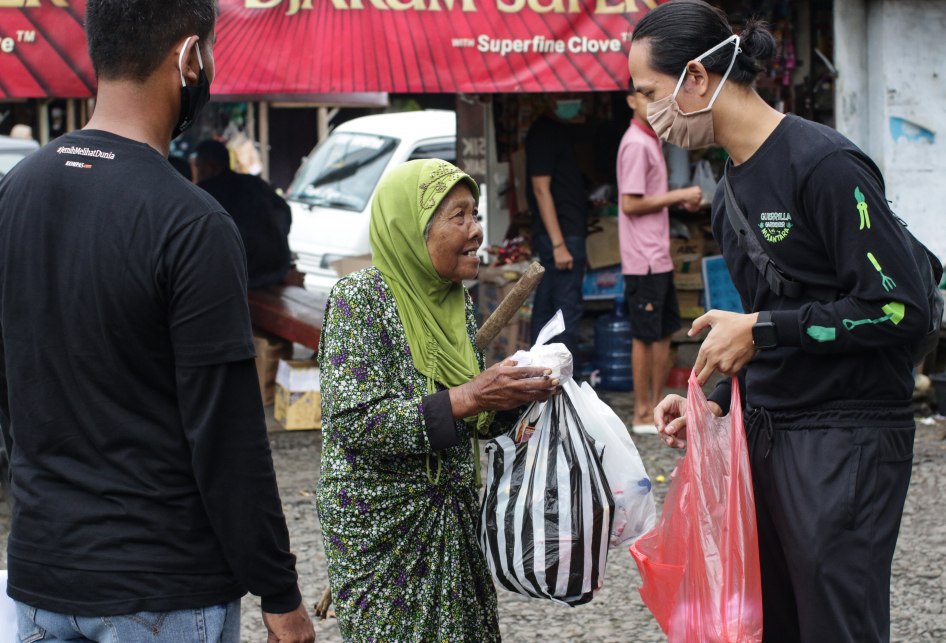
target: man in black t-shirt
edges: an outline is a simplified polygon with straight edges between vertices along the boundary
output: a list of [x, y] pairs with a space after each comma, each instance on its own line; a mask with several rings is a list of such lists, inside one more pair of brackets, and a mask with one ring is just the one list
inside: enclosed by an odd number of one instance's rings
[[580, 114], [581, 99], [566, 95], [550, 95], [548, 110], [534, 122], [528, 133], [525, 145], [527, 161], [527, 198], [532, 218], [533, 247], [547, 271], [536, 292], [531, 328], [533, 343], [543, 327], [560, 308], [563, 313], [566, 329], [557, 339], [568, 347], [577, 363], [578, 326], [583, 313], [582, 284], [586, 259], [585, 239], [587, 235], [588, 205], [569, 127], [565, 123]]
[[197, 145], [195, 162], [198, 184], [221, 204], [234, 221], [240, 233], [247, 259], [248, 289], [263, 288], [283, 284], [302, 286], [304, 276], [294, 268], [288, 243], [288, 236], [292, 219], [290, 207], [267, 182], [258, 177], [234, 172], [230, 167], [229, 151], [223, 143], [210, 139]]
[[87, 0], [86, 25], [90, 55], [99, 80], [96, 110], [86, 129], [68, 134], [25, 159], [0, 182], [0, 424], [12, 463], [13, 523], [8, 545], [9, 594], [17, 603], [19, 637], [24, 640], [138, 641], [142, 636], [171, 641], [239, 642], [240, 599], [248, 590], [259, 596], [271, 641], [314, 642], [314, 629], [302, 603], [264, 424], [246, 296], [246, 264], [237, 228], [218, 202], [181, 176], [166, 159], [171, 140], [194, 122], [208, 98], [213, 75], [215, 0]]

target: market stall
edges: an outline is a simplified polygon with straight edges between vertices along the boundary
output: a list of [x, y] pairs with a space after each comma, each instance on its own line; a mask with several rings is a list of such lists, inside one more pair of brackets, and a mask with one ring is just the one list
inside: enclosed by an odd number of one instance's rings
[[[631, 118], [624, 99], [628, 77], [626, 55], [635, 23], [663, 0], [262, 0], [221, 0], [215, 49], [217, 75], [212, 86], [216, 102], [189, 137], [175, 143], [175, 152], [184, 155], [198, 139], [212, 136], [226, 140], [240, 169], [269, 177], [271, 168], [289, 177], [310, 147], [327, 134], [334, 106], [382, 107], [395, 95], [454, 95], [457, 118], [457, 163], [481, 183], [488, 244], [499, 247], [509, 238], [528, 237], [524, 140], [530, 126], [545, 109], [549, 93], [566, 92], [582, 99], [582, 110], [571, 122], [576, 152], [587, 187], [598, 194], [589, 242], [585, 296], [591, 316], [613, 307], [611, 299], [623, 290], [617, 248], [615, 170], [618, 143]], [[9, 101], [0, 106], [0, 133], [23, 119], [32, 123], [42, 142], [82, 125], [91, 111], [95, 83], [82, 30], [85, 0], [7, 0], [0, 9], [0, 100]], [[779, 42], [779, 51], [757, 83], [761, 94], [774, 107], [833, 125], [833, 8], [830, 0], [718, 0], [738, 30], [750, 14], [768, 19]], [[725, 291], [710, 293], [721, 274], [711, 262], [706, 272], [702, 258], [716, 253], [706, 212], [692, 214], [673, 210], [675, 281], [684, 318], [691, 319], [705, 310], [708, 295], [716, 307], [733, 304]], [[707, 193], [720, 176], [725, 153], [717, 147], [690, 153], [669, 147], [666, 152], [672, 189], [701, 181]], [[495, 255], [497, 264], [516, 259], [508, 255]]]

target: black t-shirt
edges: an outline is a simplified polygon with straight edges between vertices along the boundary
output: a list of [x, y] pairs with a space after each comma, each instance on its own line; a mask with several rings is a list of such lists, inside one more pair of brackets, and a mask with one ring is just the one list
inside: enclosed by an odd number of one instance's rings
[[532, 235], [547, 234], [533, 189], [531, 179], [537, 176], [551, 176], [550, 189], [563, 236], [586, 236], [589, 210], [582, 178], [571, 139], [570, 130], [566, 124], [543, 115], [538, 118], [529, 130], [525, 143], [527, 166], [527, 198], [532, 218]]
[[9, 546], [9, 595], [30, 605], [66, 614], [105, 615], [199, 607], [233, 600], [249, 589], [288, 611], [299, 593], [276, 485], [253, 363], [254, 351], [246, 297], [245, 261], [237, 228], [215, 200], [181, 176], [160, 154], [146, 145], [101, 131], [81, 131], [64, 136], [21, 162], [0, 183], [0, 420], [11, 459], [15, 505]]
[[[758, 352], [744, 372], [749, 406], [774, 410], [804, 409], [845, 401], [901, 402], [908, 406], [913, 388], [912, 367], [908, 345], [924, 337], [929, 319], [928, 305], [916, 265], [887, 202], [882, 174], [870, 158], [836, 130], [790, 115], [785, 117], [759, 150], [746, 162], [730, 169], [730, 180], [737, 200], [758, 239], [778, 267], [789, 276], [805, 284], [836, 289], [847, 295], [835, 302], [823, 303], [810, 298], [792, 299], [775, 295], [740, 246], [725, 211], [723, 189], [716, 190], [711, 224], [746, 312], [772, 311], [780, 347], [770, 352]], [[729, 387], [726, 381], [711, 397], [725, 409], [729, 407]]]
[[199, 187], [205, 190], [220, 203], [236, 224], [241, 236], [246, 255], [249, 288], [263, 288], [281, 283], [291, 264], [291, 255], [288, 243], [288, 236], [291, 223], [291, 211], [287, 203], [261, 178], [249, 175], [239, 174], [228, 169], [219, 175], [199, 183]]

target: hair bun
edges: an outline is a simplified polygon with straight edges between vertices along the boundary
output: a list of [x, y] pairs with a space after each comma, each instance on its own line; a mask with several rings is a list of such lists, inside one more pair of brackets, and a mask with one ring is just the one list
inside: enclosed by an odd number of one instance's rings
[[775, 38], [769, 30], [769, 26], [766, 22], [751, 17], [740, 34], [740, 46], [744, 54], [755, 61], [766, 61], [774, 57], [777, 52], [777, 46]]

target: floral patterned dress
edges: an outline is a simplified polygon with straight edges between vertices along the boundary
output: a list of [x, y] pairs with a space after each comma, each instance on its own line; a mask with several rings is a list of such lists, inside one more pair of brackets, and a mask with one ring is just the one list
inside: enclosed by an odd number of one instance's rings
[[[323, 449], [318, 501], [331, 586], [341, 632], [346, 641], [362, 643], [449, 642], [486, 643], [500, 641], [496, 597], [490, 573], [478, 542], [479, 495], [475, 483], [471, 430], [463, 421], [456, 424], [463, 439], [458, 446], [441, 451], [442, 471], [436, 485], [437, 457], [430, 452], [421, 399], [428, 394], [426, 378], [415, 369], [393, 295], [376, 267], [350, 274], [335, 286], [327, 306], [319, 358], [322, 366]], [[491, 426], [491, 436], [508, 429], [515, 417], [505, 413]], [[467, 325], [471, 343], [477, 330], [471, 302], [467, 294]]]

